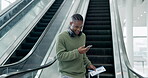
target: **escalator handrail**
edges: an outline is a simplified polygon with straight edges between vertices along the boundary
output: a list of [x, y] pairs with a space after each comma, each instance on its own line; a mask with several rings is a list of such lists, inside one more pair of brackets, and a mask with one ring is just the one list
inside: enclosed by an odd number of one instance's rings
[[14, 8], [18, 6], [16, 5], [18, 5], [24, 0], [20, 0], [15, 2], [9, 6], [7, 6], [9, 7], [4, 10], [1, 11], [3, 12], [0, 12], [0, 17], [4, 15], [6, 13], [12, 9], [14, 9]]
[[14, 17], [17, 17], [22, 11], [23, 13], [23, 9], [24, 10], [35, 1], [33, 0], [31, 0], [29, 3], [18, 12], [6, 22], [1, 26], [0, 27], [0, 31], [9, 23], [13, 20], [16, 18]]
[[[0, 68], [8, 67], [20, 64], [21, 63], [28, 59], [33, 53], [34, 51], [37, 47], [39, 43], [40, 43], [42, 39], [45, 35], [47, 31], [49, 26], [51, 25], [49, 24], [53, 24], [52, 23], [60, 10], [61, 10], [62, 7], [60, 7], [53, 17], [53, 19], [51, 19], [50, 23], [49, 23], [47, 28], [45, 28], [45, 30], [40, 37], [31, 50], [26, 56], [17, 62], [5, 65], [0, 66]], [[50, 7], [49, 5], [47, 8], [46, 6], [46, 10]], [[64, 2], [60, 5], [62, 6], [64, 3]], [[56, 0], [52, 0], [54, 1]], [[35, 25], [36, 25], [36, 24], [35, 23]]]
[[[117, 4], [117, 2], [116, 4], [117, 0], [111, 0], [112, 3], [114, 7], [112, 8], [114, 8], [114, 12], [111, 13], [115, 13], [113, 14], [117, 16], [114, 16], [116, 23], [117, 24], [118, 24], [116, 27], [116, 32], [120, 32], [118, 33], [117, 34], [118, 38], [118, 42], [119, 46], [123, 47], [121, 49], [123, 54], [122, 55], [126, 66], [128, 70], [129, 70], [133, 73], [135, 74], [140, 78], [148, 78], [148, 76], [147, 76], [143, 74], [138, 73], [131, 65], [128, 58], [125, 46], [124, 41], [123, 34], [121, 26], [120, 18]], [[120, 55], [121, 58], [121, 53]], [[122, 52], [118, 52], [120, 53]]]
[[28, 73], [34, 71], [46, 68], [50, 66], [54, 63], [55, 63], [57, 59], [56, 55], [51, 61], [46, 64], [35, 68], [29, 69], [22, 71], [14, 72], [7, 74], [0, 75], [0, 78], [8, 78], [12, 76], [17, 75]]

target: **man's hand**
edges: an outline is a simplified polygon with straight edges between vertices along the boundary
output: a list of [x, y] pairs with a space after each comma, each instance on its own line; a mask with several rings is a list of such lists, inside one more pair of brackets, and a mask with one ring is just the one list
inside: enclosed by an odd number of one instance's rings
[[90, 69], [96, 70], [96, 67], [95, 66], [91, 64], [91, 65], [88, 66], [89, 70]]
[[85, 48], [85, 46], [82, 46], [78, 48], [79, 53], [81, 54], [85, 54], [90, 48]]

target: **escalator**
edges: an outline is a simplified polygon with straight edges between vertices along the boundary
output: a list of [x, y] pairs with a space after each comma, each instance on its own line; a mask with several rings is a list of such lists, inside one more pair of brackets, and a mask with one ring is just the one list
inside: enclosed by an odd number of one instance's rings
[[27, 36], [21, 43], [18, 47], [13, 53], [8, 60], [7, 60], [5, 64], [10, 64], [16, 62], [20, 60], [27, 55], [36, 43], [37, 41], [40, 37], [42, 33], [43, 33], [45, 29], [48, 25], [51, 20], [60, 6], [62, 4], [63, 0], [55, 0], [55, 1], [52, 5], [44, 15], [39, 21], [29, 34]]
[[[110, 11], [109, 0], [90, 0], [90, 1], [87, 12], [86, 16], [86, 20], [85, 20], [83, 32], [86, 34], [86, 45], [93, 45], [93, 47], [87, 53], [87, 55], [91, 62], [97, 67], [104, 66], [106, 69], [106, 71], [100, 74], [99, 77], [102, 78], [115, 78], [114, 59], [113, 52], [112, 35], [111, 26]], [[93, 76], [95, 77], [90, 77], [93, 78], [97, 78], [97, 76]]]

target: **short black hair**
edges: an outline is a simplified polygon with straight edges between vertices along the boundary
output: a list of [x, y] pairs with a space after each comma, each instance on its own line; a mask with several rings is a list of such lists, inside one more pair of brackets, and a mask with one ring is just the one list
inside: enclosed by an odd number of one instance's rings
[[71, 19], [72, 17], [72, 21], [77, 21], [75, 20], [82, 21], [83, 21], [83, 19], [82, 15], [78, 14], [73, 14], [75, 15], [72, 15]]

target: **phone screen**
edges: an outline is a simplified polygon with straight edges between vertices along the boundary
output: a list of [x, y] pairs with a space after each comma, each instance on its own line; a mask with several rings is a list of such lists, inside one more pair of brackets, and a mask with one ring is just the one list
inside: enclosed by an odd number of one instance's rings
[[93, 46], [92, 45], [89, 45], [85, 48], [89, 48]]

